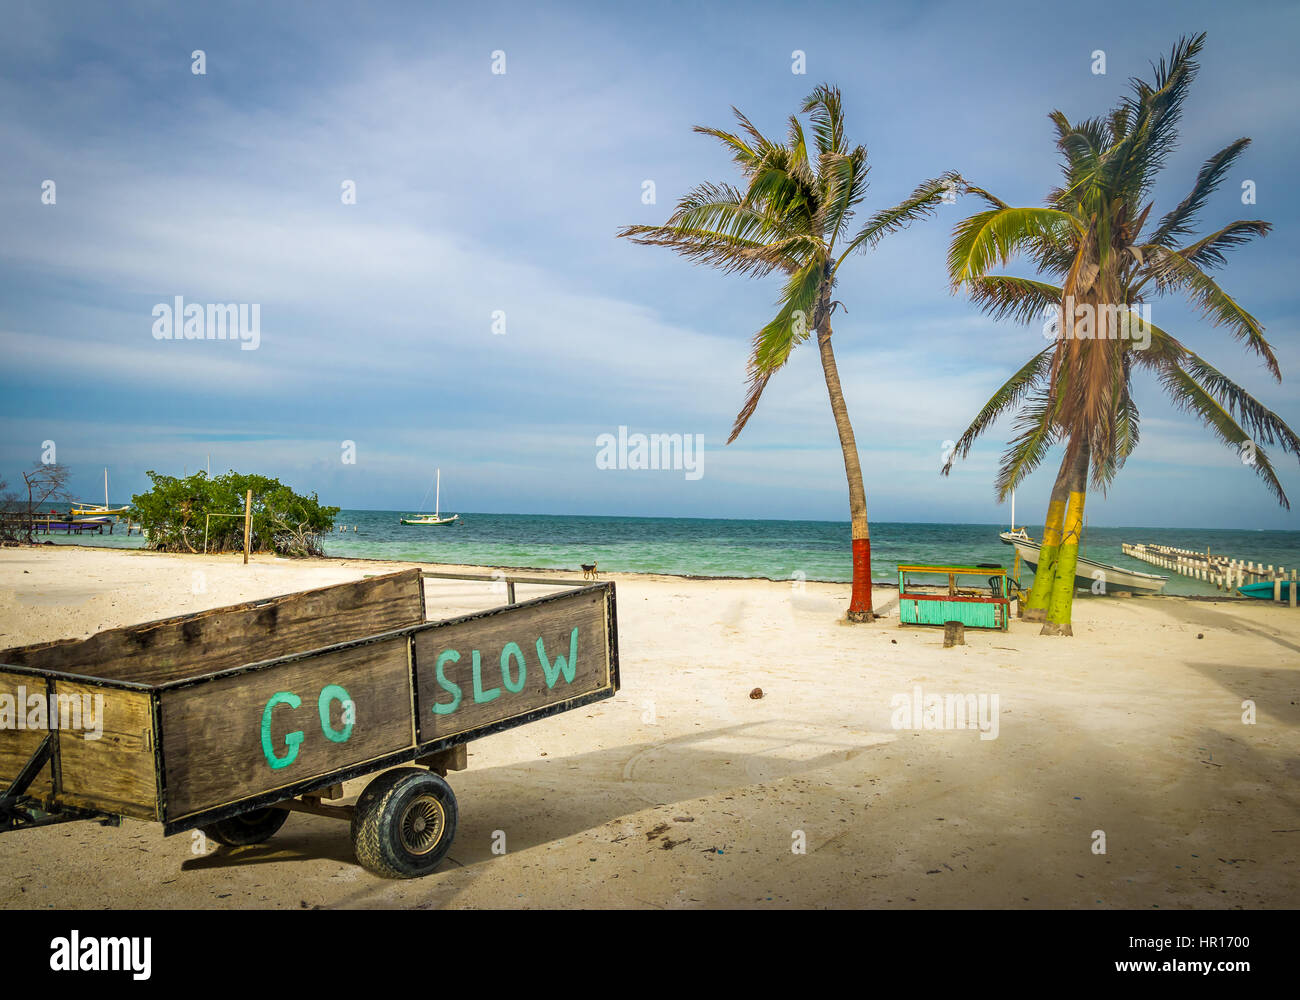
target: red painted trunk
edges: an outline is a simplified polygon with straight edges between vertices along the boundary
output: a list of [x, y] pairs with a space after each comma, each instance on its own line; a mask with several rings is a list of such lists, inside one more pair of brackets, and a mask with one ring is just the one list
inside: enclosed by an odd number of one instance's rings
[[868, 538], [852, 540], [853, 567], [851, 601], [849, 609], [850, 614], [866, 612], [872, 613], [870, 542]]

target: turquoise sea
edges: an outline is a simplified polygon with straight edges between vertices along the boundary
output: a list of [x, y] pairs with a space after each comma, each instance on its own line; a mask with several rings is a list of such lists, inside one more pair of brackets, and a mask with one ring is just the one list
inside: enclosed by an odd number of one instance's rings
[[[462, 512], [459, 524], [436, 527], [403, 526], [398, 522], [404, 511], [343, 510], [336, 521], [347, 529], [326, 537], [325, 550], [330, 556], [546, 569], [578, 569], [582, 563], [599, 562], [601, 570], [703, 576], [759, 577], [843, 582], [852, 576], [848, 522], [484, 514]], [[873, 577], [879, 581], [895, 581], [898, 563], [998, 563], [1012, 568], [1012, 549], [1000, 542], [998, 525], [872, 522]], [[1089, 527], [1083, 549], [1090, 558], [1151, 573], [1158, 570], [1121, 554], [1121, 542], [1151, 542], [1190, 549], [1209, 548], [1232, 557], [1300, 568], [1300, 532], [1194, 529]], [[126, 537], [119, 532], [110, 536], [50, 536], [54, 542], [141, 547], [140, 536]], [[1213, 586], [1171, 574], [1167, 594], [1218, 594]], [[1038, 538], [1042, 527], [1030, 525], [1030, 534]], [[1033, 578], [1024, 571], [1022, 583]]]

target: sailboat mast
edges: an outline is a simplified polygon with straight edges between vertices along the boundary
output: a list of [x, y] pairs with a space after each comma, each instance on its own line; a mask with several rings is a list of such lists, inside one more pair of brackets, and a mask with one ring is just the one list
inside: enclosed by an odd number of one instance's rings
[[1011, 529], [1014, 533], [1015, 527], [1015, 492], [1013, 489], [1011, 499]]
[[104, 478], [105, 500], [104, 504], [106, 511], [109, 507], [108, 490], [108, 483], [107, 470], [105, 466], [104, 471]]
[[439, 518], [440, 504], [440, 467], [437, 471], [435, 502], [435, 519]]

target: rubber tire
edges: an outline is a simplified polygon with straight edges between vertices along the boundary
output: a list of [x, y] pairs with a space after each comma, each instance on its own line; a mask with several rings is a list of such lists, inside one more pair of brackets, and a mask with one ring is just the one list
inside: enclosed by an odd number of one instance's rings
[[[387, 878], [418, 878], [432, 873], [447, 854], [455, 835], [458, 818], [457, 802], [450, 786], [441, 776], [420, 768], [406, 767], [387, 771], [373, 780], [358, 798], [351, 822], [352, 841], [358, 863], [376, 875]], [[415, 799], [430, 794], [441, 804], [444, 823], [441, 836], [432, 849], [423, 854], [412, 853], [402, 842], [401, 829], [403, 816]]]
[[288, 810], [267, 807], [263, 809], [256, 810], [200, 828], [206, 837], [226, 846], [248, 846], [262, 843], [270, 839], [285, 823], [289, 814]]

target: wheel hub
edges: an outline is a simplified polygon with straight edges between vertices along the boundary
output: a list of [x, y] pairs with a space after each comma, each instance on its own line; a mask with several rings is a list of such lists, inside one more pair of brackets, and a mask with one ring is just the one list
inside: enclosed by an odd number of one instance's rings
[[401, 826], [401, 834], [403, 847], [412, 854], [421, 855], [429, 853], [438, 845], [445, 827], [445, 813], [441, 802], [432, 795], [422, 795], [411, 802], [403, 815]]

